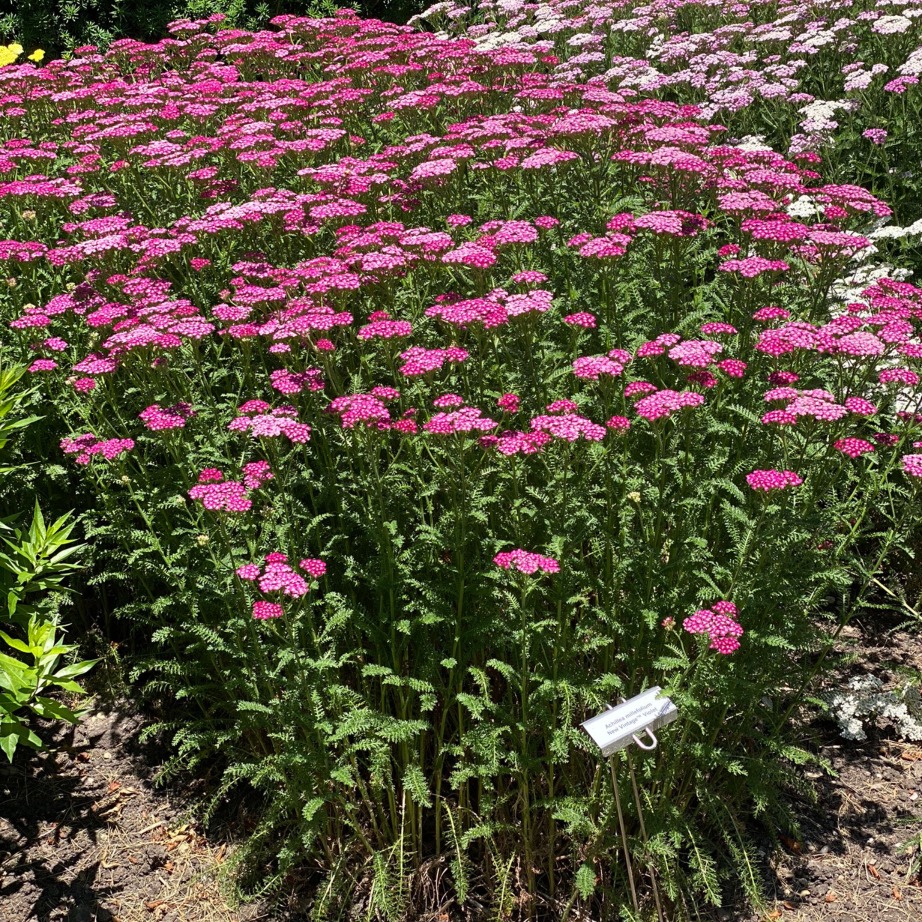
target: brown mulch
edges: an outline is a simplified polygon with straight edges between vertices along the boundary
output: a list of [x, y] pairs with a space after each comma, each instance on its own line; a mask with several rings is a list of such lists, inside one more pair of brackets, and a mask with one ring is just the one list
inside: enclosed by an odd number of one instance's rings
[[[207, 838], [192, 820], [182, 792], [157, 790], [152, 781], [159, 755], [137, 745], [143, 719], [125, 708], [113, 706], [95, 712], [57, 741], [58, 752], [18, 754], [13, 767], [0, 762], [0, 922], [258, 922], [282, 919], [263, 904], [234, 906], [220, 882], [229, 844]], [[811, 730], [836, 776], [812, 772], [820, 800], [792, 805], [801, 822], [797, 837], [783, 837], [784, 851], [764, 856], [768, 909], [762, 914], [727, 910], [710, 917], [725, 922], [914, 922], [922, 921], [922, 882], [915, 864], [922, 834], [922, 745], [898, 740], [891, 726], [868, 727], [869, 738], [861, 743], [842, 740], [832, 722], [818, 720]], [[862, 652], [859, 662], [842, 670], [841, 682], [854, 673], [871, 672], [886, 682], [922, 673], [922, 645], [916, 632], [875, 631], [857, 626], [846, 639]], [[288, 913], [285, 919], [307, 918], [302, 912]]]

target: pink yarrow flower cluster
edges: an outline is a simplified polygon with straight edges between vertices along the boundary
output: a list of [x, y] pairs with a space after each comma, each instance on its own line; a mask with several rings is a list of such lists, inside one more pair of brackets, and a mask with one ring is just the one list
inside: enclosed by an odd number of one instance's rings
[[228, 430], [238, 432], [247, 432], [253, 438], [272, 438], [285, 436], [292, 442], [298, 444], [306, 443], [310, 439], [311, 427], [296, 420], [297, 412], [294, 407], [285, 406], [274, 409], [261, 400], [250, 400], [238, 408], [240, 415], [228, 424]]
[[148, 407], [140, 413], [139, 417], [147, 429], [153, 431], [171, 430], [184, 428], [188, 419], [195, 415], [195, 411], [189, 403], [181, 402], [169, 407], [163, 408], [158, 404], [154, 404]]
[[560, 568], [558, 561], [553, 558], [520, 549], [498, 553], [494, 558], [494, 563], [503, 569], [512, 569], [530, 575], [540, 572], [552, 574], [559, 572]]
[[852, 437], [848, 437], [835, 441], [834, 448], [850, 458], [854, 459], [859, 457], [864, 454], [874, 452], [876, 447], [870, 442], [863, 439]]
[[[297, 599], [307, 595], [310, 589], [308, 582], [289, 564], [287, 555], [279, 552], [273, 552], [265, 556], [263, 565], [246, 564], [236, 569], [237, 577], [246, 582], [255, 582], [261, 593]], [[254, 619], [263, 620], [279, 618], [285, 613], [280, 602], [271, 602], [263, 599], [253, 602], [252, 615]], [[308, 558], [299, 561], [298, 568], [313, 578], [321, 578], [326, 572], [326, 563], [320, 559]]]
[[101, 439], [91, 432], [72, 438], [65, 438], [61, 440], [60, 446], [64, 453], [73, 457], [76, 464], [87, 465], [95, 455], [106, 460], [112, 460], [120, 455], [131, 451], [135, 445], [134, 439]]
[[901, 466], [904, 472], [913, 478], [922, 479], [922, 454], [907, 454], [901, 460]]
[[248, 512], [252, 506], [252, 502], [248, 496], [248, 490], [244, 483], [233, 481], [225, 481], [223, 472], [217, 469], [207, 468], [200, 473], [197, 484], [190, 489], [188, 494], [191, 499], [201, 501], [204, 508], [210, 511], [224, 511], [236, 513]]
[[692, 408], [700, 406], [704, 401], [704, 395], [690, 391], [679, 392], [668, 389], [664, 389], [651, 394], [638, 400], [635, 405], [635, 409], [638, 415], [650, 421], [668, 417], [673, 413], [686, 408]]
[[737, 620], [738, 612], [736, 605], [728, 601], [720, 600], [707, 609], [699, 609], [691, 616], [685, 619], [683, 626], [684, 630], [690, 633], [707, 635], [710, 641], [709, 648], [723, 655], [729, 655], [740, 648], [739, 638], [743, 636], [744, 630]]
[[789, 470], [778, 471], [770, 468], [769, 470], [755, 470], [745, 476], [749, 486], [756, 491], [766, 492], [780, 490], [801, 485], [803, 481], [801, 477], [793, 471]]

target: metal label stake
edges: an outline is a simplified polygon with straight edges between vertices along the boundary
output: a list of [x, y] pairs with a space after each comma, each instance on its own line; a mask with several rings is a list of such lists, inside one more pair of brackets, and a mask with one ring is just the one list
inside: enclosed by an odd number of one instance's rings
[[[649, 845], [643, 814], [643, 809], [629, 748], [632, 741], [641, 751], [652, 752], [658, 747], [659, 741], [654, 731], [674, 721], [678, 715], [676, 707], [668, 697], [661, 695], [661, 688], [656, 686], [628, 700], [622, 699], [616, 707], [609, 705], [607, 710], [581, 724], [599, 747], [603, 756], [608, 756], [618, 821], [632, 901], [635, 911], [639, 914], [640, 910], [622, 807], [615, 760], [617, 753], [625, 749], [631, 781], [634, 803], [638, 814], [641, 836], [646, 851]], [[663, 922], [665, 918], [652, 862], [648, 862], [647, 867], [651, 881], [658, 919]], [[649, 742], [643, 741], [645, 735]]]

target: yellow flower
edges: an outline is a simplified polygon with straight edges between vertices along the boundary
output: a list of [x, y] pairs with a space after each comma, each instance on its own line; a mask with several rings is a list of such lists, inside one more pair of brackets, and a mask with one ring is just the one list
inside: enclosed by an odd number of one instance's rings
[[12, 43], [7, 46], [0, 45], [0, 66], [3, 66], [14, 63], [23, 50], [22, 46], [17, 43]]
[[40, 49], [36, 49], [33, 53], [28, 56], [28, 59], [37, 63], [42, 61], [45, 55], [44, 50]]

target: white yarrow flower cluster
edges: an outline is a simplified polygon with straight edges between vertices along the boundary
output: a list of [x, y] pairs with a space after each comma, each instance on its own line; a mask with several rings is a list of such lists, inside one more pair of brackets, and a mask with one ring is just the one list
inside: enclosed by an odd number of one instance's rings
[[855, 741], [866, 740], [865, 723], [881, 717], [890, 720], [901, 738], [908, 740], [922, 740], [922, 697], [917, 689], [911, 686], [901, 690], [885, 690], [883, 682], [875, 676], [869, 674], [850, 679], [845, 688], [827, 696], [830, 712], [839, 724], [841, 734], [844, 738]]
[[871, 27], [872, 31], [876, 33], [886, 35], [902, 33], [912, 27], [912, 21], [905, 16], [899, 15], [884, 16], [875, 21]]

